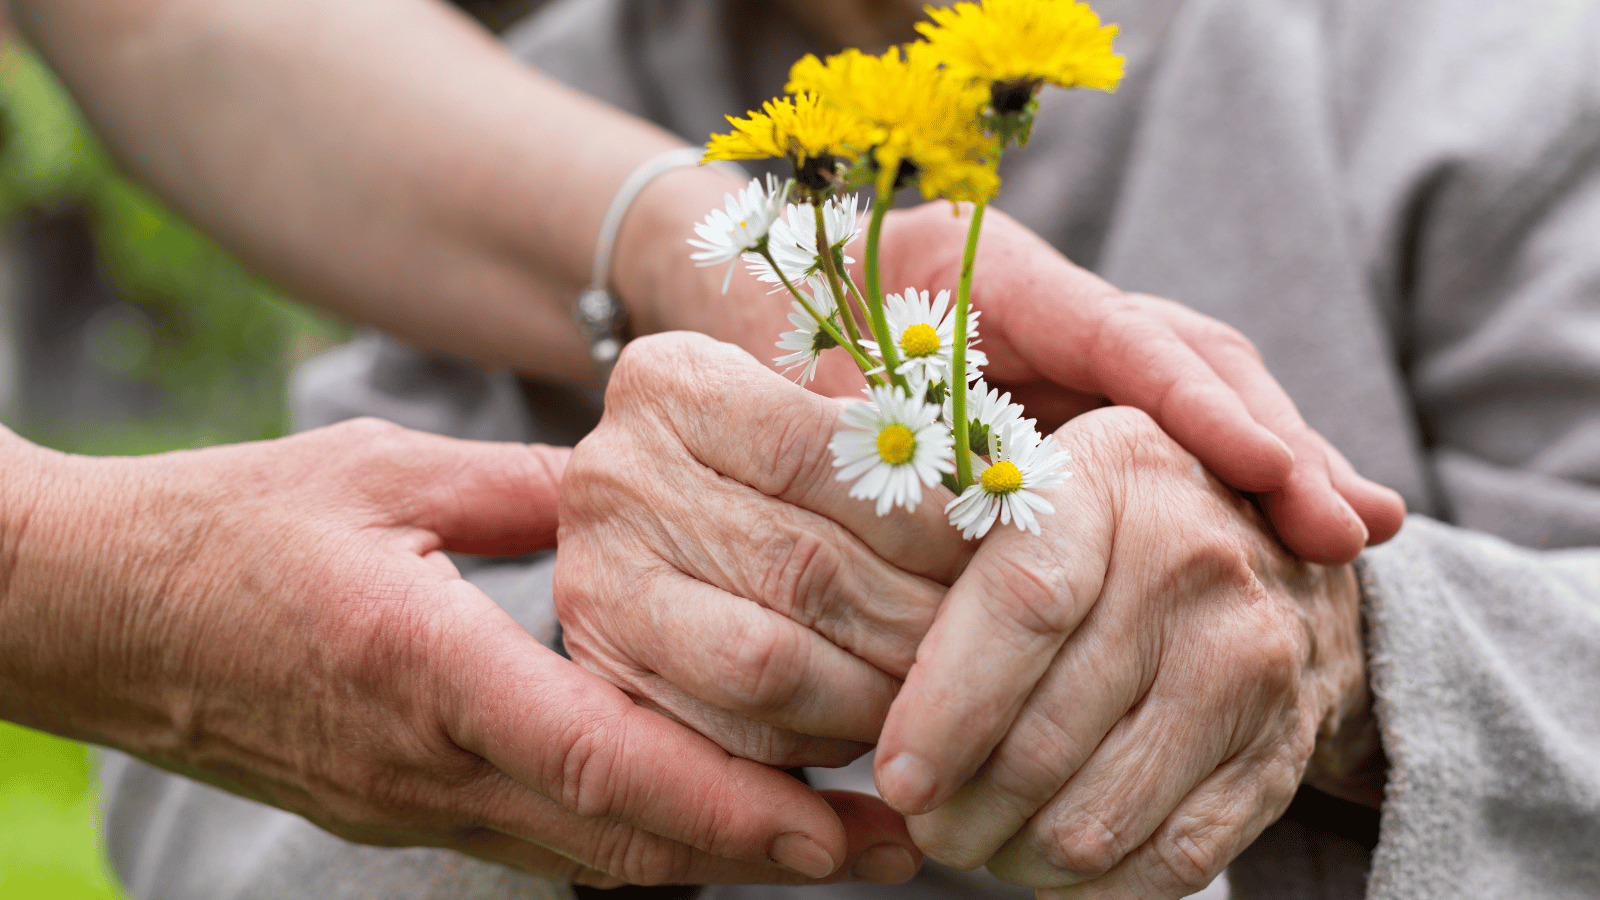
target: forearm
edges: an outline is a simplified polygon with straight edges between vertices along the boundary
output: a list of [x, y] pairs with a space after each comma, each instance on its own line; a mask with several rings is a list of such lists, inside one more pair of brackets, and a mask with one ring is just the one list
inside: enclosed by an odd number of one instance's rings
[[[301, 297], [446, 353], [554, 379], [579, 380], [590, 376], [587, 349], [570, 320], [572, 297], [587, 282], [601, 217], [618, 186], [641, 161], [682, 142], [657, 128], [594, 102], [527, 69], [466, 18], [434, 0], [347, 0], [341, 3], [166, 0], [16, 0], [19, 23], [69, 85], [121, 164], [261, 271]], [[678, 217], [681, 232], [729, 187], [726, 177], [700, 170], [675, 174], [639, 199], [643, 207], [686, 192], [691, 199], [653, 217]], [[650, 261], [629, 272], [619, 261], [616, 274], [641, 330], [668, 326], [653, 308], [661, 266]], [[618, 253], [633, 265], [658, 245], [635, 229], [630, 215]]]

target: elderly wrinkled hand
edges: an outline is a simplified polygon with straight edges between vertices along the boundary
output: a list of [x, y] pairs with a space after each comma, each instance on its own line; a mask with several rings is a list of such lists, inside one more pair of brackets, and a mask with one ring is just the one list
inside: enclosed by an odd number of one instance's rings
[[1047, 896], [1177, 897], [1201, 888], [1288, 806], [1314, 750], [1345, 753], [1368, 715], [1357, 586], [1349, 566], [1325, 567], [1294, 559], [1264, 530], [1252, 504], [1227, 489], [1143, 414], [1117, 407], [1085, 414], [1063, 426], [1055, 437], [1074, 457], [1074, 478], [1047, 492], [1059, 513], [1044, 522], [1042, 536], [1002, 528], [986, 540], [951, 590], [888, 717], [875, 761], [879, 789], [892, 806], [911, 815], [912, 836], [931, 858], [963, 868], [986, 864], [1002, 878], [1046, 889]]
[[875, 742], [885, 715], [946, 590], [971, 553], [941, 512], [949, 493], [938, 487], [915, 509], [880, 518], [836, 479], [829, 446], [844, 403], [801, 390], [735, 347], [685, 332], [636, 340], [622, 357], [608, 389], [605, 418], [575, 449], [564, 480], [555, 596], [572, 657], [648, 704], [671, 713], [738, 755], [776, 765], [844, 765]]

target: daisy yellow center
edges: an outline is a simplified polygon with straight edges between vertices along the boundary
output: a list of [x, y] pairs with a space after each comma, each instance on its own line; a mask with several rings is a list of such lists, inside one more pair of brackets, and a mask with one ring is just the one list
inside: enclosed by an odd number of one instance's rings
[[904, 330], [900, 342], [902, 350], [908, 358], [914, 358], [930, 356], [938, 352], [940, 348], [940, 338], [936, 330], [931, 326], [925, 323], [918, 323]]
[[877, 449], [880, 456], [885, 462], [896, 466], [908, 463], [914, 454], [916, 443], [914, 435], [909, 428], [901, 424], [891, 424], [881, 431], [877, 440]]
[[992, 494], [1008, 494], [1021, 488], [1023, 477], [1019, 468], [1014, 464], [1008, 461], [1001, 461], [990, 466], [981, 474], [980, 482], [985, 491]]

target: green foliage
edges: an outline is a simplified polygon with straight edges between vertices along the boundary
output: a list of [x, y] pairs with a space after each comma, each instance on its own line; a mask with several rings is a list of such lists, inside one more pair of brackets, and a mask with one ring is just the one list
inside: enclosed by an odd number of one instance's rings
[[[77, 210], [87, 212], [101, 256], [118, 287], [134, 302], [141, 315], [112, 322], [95, 349], [96, 360], [111, 372], [157, 389], [173, 411], [170, 426], [182, 442], [137, 441], [142, 450], [191, 445], [201, 433], [220, 441], [271, 438], [288, 429], [282, 384], [301, 346], [326, 346], [342, 338], [343, 330], [293, 304], [145, 191], [118, 173], [66, 93], [35, 54], [24, 48], [11, 48], [0, 62], [0, 118], [6, 139], [0, 153], [0, 225]], [[87, 450], [84, 441], [104, 443], [105, 425], [89, 430], [53, 427], [48, 423], [18, 423], [28, 436], [72, 450]]]
[[0, 721], [0, 900], [118, 900], [122, 896], [99, 852], [95, 838], [96, 797], [92, 785], [90, 759], [82, 746]]

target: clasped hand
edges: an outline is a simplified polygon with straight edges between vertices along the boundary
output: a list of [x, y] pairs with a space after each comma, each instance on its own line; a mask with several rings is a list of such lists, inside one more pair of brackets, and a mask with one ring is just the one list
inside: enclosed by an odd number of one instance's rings
[[574, 659], [741, 756], [776, 765], [841, 765], [876, 743], [878, 787], [931, 858], [964, 868], [985, 864], [1004, 878], [1073, 896], [1073, 885], [1128, 896], [1180, 896], [1204, 885], [1286, 807], [1318, 742], [1328, 746], [1366, 712], [1357, 589], [1348, 566], [1325, 567], [1298, 561], [1271, 538], [1252, 504], [1223, 486], [1141, 412], [1115, 406], [1068, 421], [1055, 436], [1073, 455], [1075, 476], [1050, 496], [1058, 510], [1039, 537], [1003, 527], [979, 545], [964, 544], [943, 519], [941, 489], [916, 509], [880, 518], [836, 482], [827, 448], [842, 403], [801, 391], [732, 346], [685, 334], [635, 341], [614, 376], [602, 425], [573, 452], [563, 493], [556, 599]]

